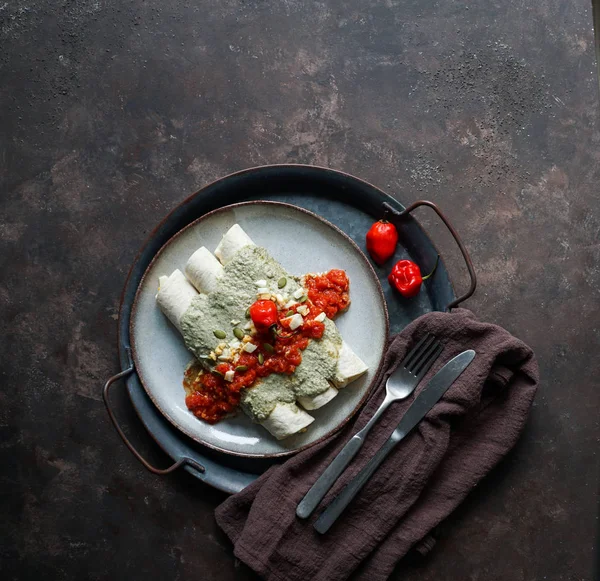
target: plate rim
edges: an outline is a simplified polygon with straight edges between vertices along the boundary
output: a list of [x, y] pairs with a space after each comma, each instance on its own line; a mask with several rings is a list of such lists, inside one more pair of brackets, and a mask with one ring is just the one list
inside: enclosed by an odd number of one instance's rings
[[372, 379], [366, 388], [364, 394], [349, 414], [336, 426], [314, 441], [292, 450], [263, 454], [240, 452], [229, 450], [208, 442], [185, 428], [165, 411], [148, 388], [146, 382], [138, 364], [139, 360], [136, 347], [135, 332], [135, 321], [141, 289], [149, 272], [163, 251], [186, 231], [212, 216], [235, 208], [260, 205], [282, 207], [294, 210], [311, 217], [324, 224], [339, 234], [350, 244], [367, 267], [368, 275], [375, 284], [378, 296], [383, 309], [385, 332], [385, 342], [389, 337], [390, 324], [387, 303], [379, 279], [369, 260], [354, 240], [340, 228], [314, 212], [293, 204], [271, 200], [250, 200], [219, 207], [197, 218], [179, 230], [164, 243], [156, 253], [146, 268], [138, 284], [132, 304], [129, 319], [130, 347], [136, 373], [145, 392], [161, 415], [167, 419], [176, 429], [199, 444], [218, 452], [233, 456], [248, 458], [278, 458], [289, 457], [316, 445], [338, 433], [359, 411], [364, 405], [375, 386], [385, 360], [385, 348], [382, 353]]

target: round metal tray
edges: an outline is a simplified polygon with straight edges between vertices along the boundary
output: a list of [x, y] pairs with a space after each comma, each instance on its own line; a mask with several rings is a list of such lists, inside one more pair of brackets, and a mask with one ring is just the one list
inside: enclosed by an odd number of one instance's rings
[[[474, 292], [476, 284], [475, 274], [468, 254], [455, 230], [434, 203], [419, 201], [405, 208], [398, 202], [374, 186], [347, 174], [324, 168], [299, 165], [275, 165], [245, 170], [223, 178], [205, 187], [175, 208], [152, 232], [132, 265], [122, 294], [118, 325], [119, 331], [118, 343], [121, 371], [106, 382], [103, 395], [109, 415], [123, 441], [146, 468], [157, 474], [166, 474], [182, 466], [195, 477], [218, 489], [231, 493], [240, 491], [278, 460], [242, 458], [215, 452], [195, 442], [173, 427], [152, 404], [137, 376], [131, 359], [129, 327], [132, 304], [140, 281], [147, 267], [160, 248], [179, 230], [206, 213], [223, 206], [249, 200], [272, 200], [290, 203], [316, 213], [340, 228], [365, 251], [365, 235], [373, 221], [385, 216], [399, 227], [400, 241], [394, 260], [409, 258], [417, 262], [425, 272], [432, 268], [439, 253], [427, 235], [410, 214], [417, 206], [428, 206], [434, 210], [450, 230], [462, 253], [471, 277], [470, 289], [460, 298], [456, 298], [443, 260], [418, 297], [403, 301], [393, 294], [386, 280], [392, 260], [384, 267], [373, 266], [382, 283], [388, 306], [391, 334], [396, 333], [422, 314], [434, 310], [446, 310], [456, 306]], [[126, 386], [132, 403], [143, 424], [156, 442], [174, 461], [173, 465], [165, 469], [154, 468], [144, 459], [129, 441], [118, 423], [109, 398], [109, 390], [120, 378], [125, 378]]]

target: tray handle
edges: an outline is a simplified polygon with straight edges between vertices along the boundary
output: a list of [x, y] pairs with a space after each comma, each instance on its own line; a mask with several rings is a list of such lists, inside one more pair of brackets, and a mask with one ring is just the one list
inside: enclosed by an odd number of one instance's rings
[[153, 466], [140, 454], [124, 433], [117, 420], [113, 409], [112, 409], [109, 397], [109, 392], [112, 385], [121, 378], [125, 377], [134, 372], [135, 368], [129, 348], [125, 348], [129, 364], [127, 368], [108, 379], [103, 389], [103, 398], [111, 421], [116, 430], [127, 447], [146, 469], [155, 474], [160, 475], [165, 475], [175, 471], [179, 467], [186, 464], [189, 465], [201, 473], [205, 473], [205, 468], [193, 459], [185, 457], [180, 459], [166, 469], [160, 469]]
[[407, 216], [417, 208], [421, 206], [426, 206], [434, 210], [439, 217], [444, 223], [453, 237], [459, 248], [465, 261], [470, 277], [470, 287], [464, 294], [447, 305], [446, 311], [449, 311], [474, 294], [476, 287], [477, 281], [475, 272], [471, 258], [458, 233], [454, 227], [438, 206], [432, 202], [424, 200], [420, 200], [413, 203], [400, 212], [386, 202], [383, 203], [385, 210], [395, 216], [395, 218], [400, 220]]

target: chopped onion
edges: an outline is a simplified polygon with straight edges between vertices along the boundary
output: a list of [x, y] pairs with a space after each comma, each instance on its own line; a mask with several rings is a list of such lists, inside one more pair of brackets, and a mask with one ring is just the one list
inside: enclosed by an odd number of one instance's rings
[[231, 357], [231, 353], [230, 349], [224, 349], [221, 355], [219, 355], [218, 359], [221, 360], [226, 361], [230, 359]]
[[304, 321], [302, 315], [301, 315], [297, 313], [291, 317], [290, 323], [290, 327], [291, 331], [296, 329], [302, 325]]

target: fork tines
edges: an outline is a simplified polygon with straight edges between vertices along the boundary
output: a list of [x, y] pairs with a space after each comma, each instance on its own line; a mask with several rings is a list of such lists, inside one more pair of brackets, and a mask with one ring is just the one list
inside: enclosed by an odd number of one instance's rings
[[438, 356], [442, 349], [441, 343], [435, 336], [427, 333], [408, 354], [402, 362], [403, 367], [412, 374], [420, 378], [428, 371], [432, 364]]

